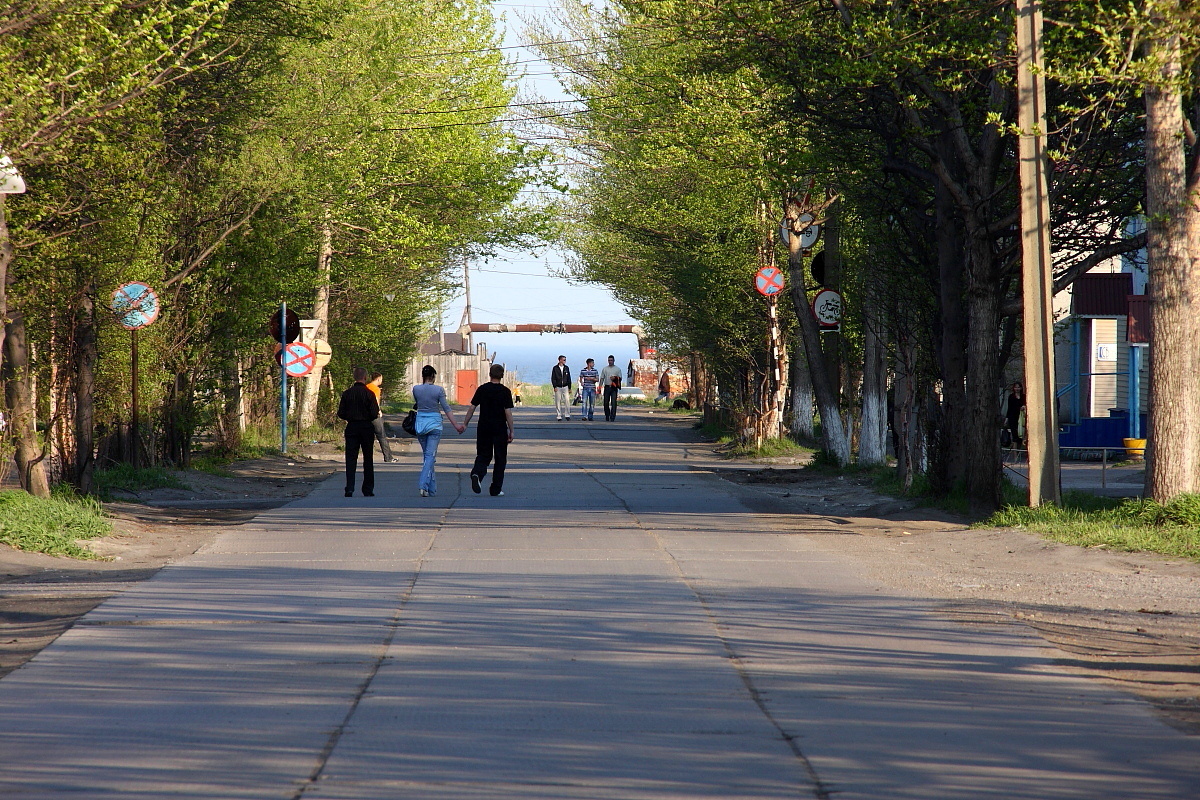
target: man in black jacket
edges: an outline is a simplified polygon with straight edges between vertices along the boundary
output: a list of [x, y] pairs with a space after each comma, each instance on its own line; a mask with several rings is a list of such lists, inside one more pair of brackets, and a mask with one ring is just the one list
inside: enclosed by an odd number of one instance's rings
[[557, 364], [552, 368], [551, 381], [557, 420], [570, 419], [570, 411], [572, 400], [571, 394], [572, 382], [570, 370], [566, 363], [566, 355], [559, 355]]
[[363, 459], [363, 472], [362, 495], [369, 497], [374, 496], [373, 445], [375, 440], [374, 421], [379, 415], [379, 406], [374, 394], [367, 387], [368, 371], [358, 366], [353, 371], [355, 383], [341, 395], [337, 416], [346, 421], [345, 438], [346, 479], [345, 497], [353, 497], [358, 453], [361, 448]]

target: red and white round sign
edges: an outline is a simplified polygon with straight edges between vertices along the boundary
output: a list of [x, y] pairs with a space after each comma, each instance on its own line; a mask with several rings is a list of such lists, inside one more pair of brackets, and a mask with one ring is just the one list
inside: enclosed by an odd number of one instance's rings
[[843, 298], [837, 291], [826, 289], [818, 293], [812, 301], [812, 311], [814, 316], [822, 326], [836, 326], [842, 317], [843, 311]]
[[761, 294], [768, 297], [779, 293], [784, 289], [785, 281], [782, 271], [775, 267], [768, 266], [762, 268], [756, 273], [755, 280], [755, 288]]

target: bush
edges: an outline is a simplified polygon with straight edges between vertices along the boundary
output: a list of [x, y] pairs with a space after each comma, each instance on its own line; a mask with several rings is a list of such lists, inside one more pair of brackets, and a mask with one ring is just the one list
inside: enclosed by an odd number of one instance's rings
[[0, 491], [0, 542], [20, 550], [84, 559], [95, 559], [95, 555], [77, 544], [76, 540], [94, 538], [106, 535], [111, 531], [111, 525], [105, 517], [103, 508], [95, 498], [77, 496], [68, 488], [58, 488], [49, 499], [37, 498], [23, 491]]

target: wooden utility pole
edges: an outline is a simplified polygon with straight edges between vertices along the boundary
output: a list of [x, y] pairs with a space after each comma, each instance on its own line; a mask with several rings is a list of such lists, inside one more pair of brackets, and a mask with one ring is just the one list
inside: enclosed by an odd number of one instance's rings
[[1056, 416], [1052, 297], [1052, 264], [1050, 246], [1050, 218], [1046, 169], [1046, 113], [1043, 62], [1041, 0], [1016, 0], [1018, 125], [1020, 130], [1018, 151], [1021, 202], [1023, 313], [1023, 335], [1025, 372], [1029, 499], [1030, 507], [1061, 502], [1060, 471]]

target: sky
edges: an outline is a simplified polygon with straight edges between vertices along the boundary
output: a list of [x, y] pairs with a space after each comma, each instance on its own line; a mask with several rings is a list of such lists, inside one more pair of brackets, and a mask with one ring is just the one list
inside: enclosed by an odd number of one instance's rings
[[[567, 272], [566, 254], [550, 249], [539, 253], [502, 250], [496, 258], [469, 264], [473, 322], [527, 323], [628, 324], [636, 322], [605, 288], [574, 283], [555, 275]], [[559, 354], [568, 356], [568, 364], [577, 370], [589, 356], [602, 365], [609, 354], [615, 355], [620, 366], [637, 357], [637, 342], [633, 335], [607, 334], [557, 334], [491, 333], [475, 335], [475, 342], [485, 342], [497, 361], [518, 372], [523, 381], [546, 383]], [[568, 96], [550, 73], [553, 68], [536, 53], [524, 47], [523, 19], [546, 19], [555, 0], [495, 0], [492, 10], [503, 29], [506, 54], [530, 75], [522, 79], [520, 96], [537, 94], [548, 100], [568, 100]], [[446, 309], [442, 319], [447, 330], [456, 330], [461, 320], [465, 298], [461, 294]]]

